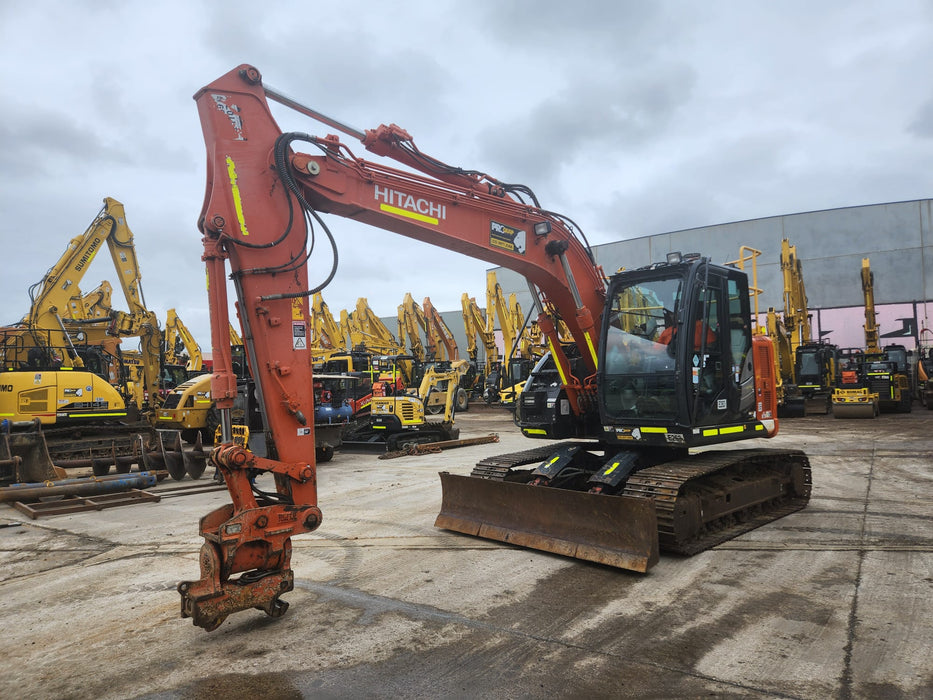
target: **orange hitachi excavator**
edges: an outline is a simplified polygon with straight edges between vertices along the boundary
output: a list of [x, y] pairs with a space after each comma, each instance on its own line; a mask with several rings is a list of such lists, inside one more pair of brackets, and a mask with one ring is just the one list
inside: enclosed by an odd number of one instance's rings
[[[293, 587], [290, 537], [316, 529], [323, 517], [316, 501], [311, 364], [307, 346], [310, 297], [335, 275], [336, 245], [320, 214], [346, 217], [514, 270], [523, 276], [536, 294], [539, 326], [548, 338], [550, 354], [539, 362], [520, 396], [515, 418], [528, 437], [568, 438], [556, 445], [485, 459], [468, 475], [441, 474], [442, 505], [436, 526], [643, 572], [658, 560], [659, 547], [690, 554], [805, 506], [810, 492], [810, 466], [802, 451], [758, 449], [687, 452], [691, 448], [777, 434], [771, 342], [751, 335], [747, 278], [740, 270], [716, 265], [703, 257], [670, 255], [668, 261], [606, 278], [573, 221], [541, 207], [528, 187], [511, 185], [477, 171], [451, 167], [421, 152], [407, 133], [395, 125], [359, 132], [264, 86], [258, 69], [242, 64], [195, 94], [207, 148], [207, 187], [200, 223], [208, 272], [214, 363], [212, 394], [221, 410], [222, 439], [210, 458], [223, 475], [233, 501], [202, 518], [201, 579], [179, 583], [183, 615], [210, 631], [230, 614], [255, 607], [277, 617], [288, 607], [279, 597]], [[237, 390], [229, 355], [226, 278], [228, 266], [236, 293], [247, 352], [265, 424], [266, 457], [235, 444], [229, 414]], [[395, 160], [404, 170], [357, 158], [339, 137], [280, 132], [267, 100], [282, 103], [353, 138], [374, 154]], [[324, 235], [334, 249], [334, 267], [312, 286], [307, 279], [308, 248]], [[275, 493], [254, 488], [254, 477], [267, 471], [274, 475]], [[557, 330], [563, 320], [574, 342], [563, 342]], [[657, 341], [668, 326], [674, 328], [668, 344]]]

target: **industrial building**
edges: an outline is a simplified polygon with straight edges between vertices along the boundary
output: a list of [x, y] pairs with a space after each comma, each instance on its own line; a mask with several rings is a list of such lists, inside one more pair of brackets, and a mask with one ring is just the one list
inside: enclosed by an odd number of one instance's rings
[[[779, 257], [783, 238], [796, 247], [803, 271], [814, 336], [843, 347], [863, 346], [864, 301], [861, 284], [862, 258], [869, 258], [874, 280], [874, 297], [882, 344], [899, 343], [913, 349], [924, 334], [926, 343], [933, 340], [930, 317], [933, 309], [933, 200], [923, 199], [789, 214], [700, 227], [618, 241], [592, 247], [597, 260], [608, 276], [622, 268], [632, 269], [663, 260], [669, 251], [698, 252], [721, 264], [738, 260], [743, 245], [761, 252], [756, 261], [759, 310], [765, 312], [770, 306], [783, 311], [783, 283]], [[523, 309], [531, 309], [531, 297], [524, 279], [505, 268], [495, 268], [497, 279], [506, 294], [515, 292]]]

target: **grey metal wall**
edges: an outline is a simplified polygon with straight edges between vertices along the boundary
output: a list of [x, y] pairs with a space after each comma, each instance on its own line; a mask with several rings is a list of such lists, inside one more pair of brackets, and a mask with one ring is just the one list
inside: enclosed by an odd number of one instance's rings
[[[861, 263], [863, 257], [870, 257], [876, 305], [933, 300], [933, 199], [918, 200], [799, 213], [702, 227], [643, 237], [594, 246], [596, 259], [608, 275], [624, 266], [629, 269], [664, 260], [668, 251], [698, 252], [720, 263], [737, 260], [740, 246], [745, 245], [761, 251], [757, 264], [760, 309], [782, 308], [783, 279], [780, 268], [781, 242], [785, 238], [796, 247], [801, 262], [810, 309], [862, 306]], [[532, 300], [524, 281], [519, 275], [503, 268], [494, 268], [499, 282], [506, 293], [515, 292], [523, 308], [527, 309]]]

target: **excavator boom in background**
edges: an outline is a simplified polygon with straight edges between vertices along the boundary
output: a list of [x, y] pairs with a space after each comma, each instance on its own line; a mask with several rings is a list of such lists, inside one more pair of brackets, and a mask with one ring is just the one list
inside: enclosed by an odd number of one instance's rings
[[[142, 458], [140, 452], [148, 452], [155, 439], [148, 422], [140, 419], [139, 412], [152, 410], [159, 404], [163, 370], [161, 332], [155, 313], [147, 309], [141, 288], [141, 277], [133, 239], [122, 204], [109, 197], [86, 231], [70, 241], [63, 255], [29, 291], [30, 309], [20, 322], [0, 330], [0, 361], [9, 390], [0, 393], [0, 415], [12, 432], [0, 447], [0, 460], [10, 453], [21, 458], [17, 481], [40, 481], [54, 477], [52, 464], [60, 468], [91, 467], [97, 476], [105, 474], [114, 466], [123, 473]], [[112, 286], [106, 281], [90, 294], [82, 296], [79, 285], [97, 254], [106, 246], [109, 250], [129, 311], [111, 309]], [[120, 339], [139, 337], [140, 351], [121, 350]], [[165, 461], [165, 451], [160, 444], [160, 463]]]
[[410, 292], [407, 292], [402, 303], [398, 307], [398, 339], [400, 347], [404, 350], [407, 341], [409, 351], [418, 363], [423, 363], [429, 357], [433, 361], [437, 350], [429, 344], [426, 349], [421, 337], [426, 333], [427, 325], [423, 309], [415, 301]]
[[459, 349], [452, 331], [443, 319], [442, 315], [434, 306], [429, 297], [424, 297], [422, 307], [425, 319], [429, 351], [432, 347], [434, 351], [434, 360], [441, 361], [455, 361], [459, 359]]
[[[263, 85], [258, 69], [242, 64], [195, 94], [207, 150], [207, 189], [199, 223], [209, 275], [208, 294], [215, 362], [211, 391], [221, 411], [221, 441], [210, 457], [223, 475], [233, 501], [202, 518], [201, 579], [179, 583], [183, 615], [206, 629], [215, 629], [229, 613], [256, 607], [276, 617], [288, 606], [279, 597], [294, 586], [290, 538], [320, 525], [314, 462], [310, 356], [307, 349], [309, 298], [334, 276], [336, 262], [309, 285], [306, 247], [309, 223], [335, 247], [322, 213], [345, 217], [508, 268], [523, 276], [534, 291], [538, 322], [550, 350], [524, 386], [515, 417], [527, 437], [571, 440], [481, 461], [470, 476], [441, 473], [442, 503], [436, 526], [644, 572], [658, 560], [659, 547], [690, 554], [805, 506], [810, 492], [809, 464], [801, 451], [759, 449], [689, 452], [689, 448], [777, 434], [771, 342], [751, 335], [747, 276], [698, 256], [671, 255], [664, 263], [605, 277], [578, 227], [568, 218], [542, 208], [528, 187], [511, 185], [480, 172], [453, 167], [422, 153], [404, 130], [394, 125], [363, 132], [324, 116]], [[265, 457], [234, 444], [229, 414], [236, 390], [227, 345], [227, 267], [236, 293], [247, 352], [265, 422]], [[338, 137], [280, 132], [266, 100], [276, 100], [353, 138], [374, 154], [396, 160], [405, 170], [357, 158]], [[254, 485], [265, 472], [274, 475], [275, 494]], [[564, 323], [573, 342], [560, 338], [560, 322]]]
[[187, 373], [197, 373], [202, 370], [203, 362], [203, 355], [199, 345], [187, 327], [178, 315], [175, 309], [171, 308], [167, 312], [163, 343], [164, 347], [164, 357], [166, 364], [179, 365], [184, 363]]

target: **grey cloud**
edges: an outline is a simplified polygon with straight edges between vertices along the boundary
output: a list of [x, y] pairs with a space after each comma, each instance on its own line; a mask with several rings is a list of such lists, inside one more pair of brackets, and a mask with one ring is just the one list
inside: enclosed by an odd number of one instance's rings
[[0, 121], [0, 141], [5, 145], [0, 151], [0, 168], [5, 172], [18, 172], [21, 176], [32, 175], [45, 176], [61, 168], [63, 159], [85, 163], [92, 161], [126, 162], [127, 155], [109, 147], [93, 128], [76, 120], [74, 114], [66, 110], [56, 111], [35, 105], [11, 105], [6, 110], [5, 118]]
[[604, 154], [610, 150], [623, 157], [648, 146], [663, 134], [675, 112], [690, 98], [695, 80], [693, 70], [683, 65], [669, 65], [657, 71], [655, 79], [614, 77], [601, 82], [587, 81], [569, 85], [559, 92], [545, 99], [520, 117], [486, 130], [481, 137], [481, 159], [499, 168], [501, 173], [508, 172], [534, 188], [534, 182], [549, 185], [560, 175], [563, 168], [573, 161], [585, 160], [587, 154]]
[[[589, 2], [567, 2], [563, 0], [539, 0], [531, 3], [521, 0], [507, 0], [482, 6], [485, 24], [494, 35], [509, 45], [537, 46], [557, 54], [577, 44], [580, 39], [588, 51], [598, 47], [622, 48], [656, 41], [665, 24], [669, 30], [680, 23], [676, 18], [663, 12], [664, 3], [656, 2], [649, 3], [632, 0]], [[690, 14], [689, 8], [685, 8], [685, 14]]]
[[[437, 61], [435, 46], [414, 40], [403, 48], [368, 29], [364, 21], [350, 33], [324, 25], [321, 31], [308, 33], [308, 23], [298, 22], [277, 27], [274, 32], [245, 25], [222, 6], [217, 6], [211, 24], [211, 34], [218, 32], [233, 40], [212, 43], [208, 45], [225, 67], [222, 73], [245, 61], [261, 70], [265, 82], [300, 102], [358, 129], [374, 128], [381, 122], [397, 122], [403, 126], [416, 120], [434, 124], [449, 115], [445, 108], [447, 92], [455, 87], [449, 72]], [[242, 45], [249, 46], [248, 56], [243, 54]]]
[[908, 133], [924, 138], [933, 138], [933, 97], [921, 106], [907, 128]]

